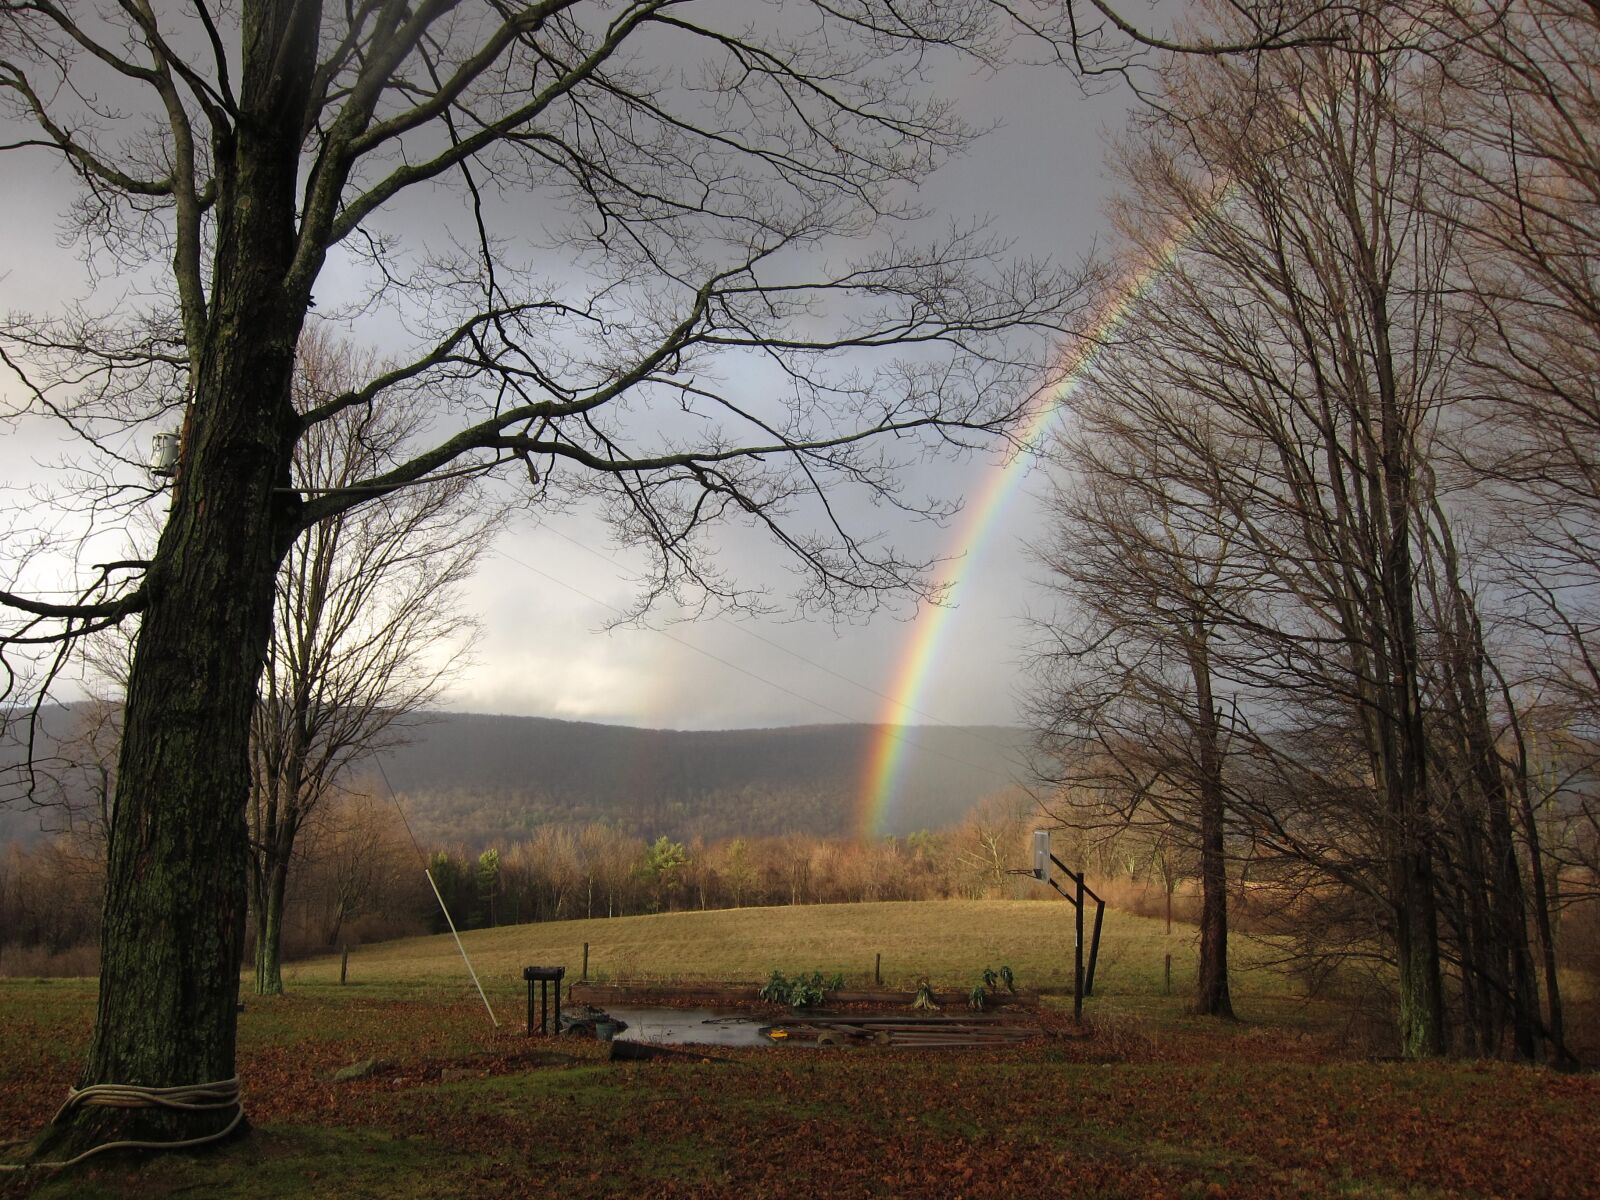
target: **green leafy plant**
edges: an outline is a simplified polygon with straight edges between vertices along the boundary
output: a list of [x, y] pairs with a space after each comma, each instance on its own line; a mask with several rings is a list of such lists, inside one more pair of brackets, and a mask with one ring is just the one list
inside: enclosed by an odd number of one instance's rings
[[786, 1001], [788, 990], [788, 981], [780, 971], [773, 970], [767, 983], [761, 987], [758, 993], [758, 999], [767, 1002], [781, 1003]]
[[820, 971], [814, 971], [810, 976], [798, 975], [793, 978], [785, 977], [780, 971], [774, 970], [769, 980], [758, 992], [758, 998], [767, 1002], [785, 1004], [796, 1009], [810, 1007], [821, 1004], [829, 991], [836, 991], [844, 986], [843, 974], [837, 974], [825, 981]]
[[825, 998], [825, 991], [823, 987], [820, 972], [813, 974], [809, 979], [798, 977], [791, 981], [788, 1002], [792, 1008], [806, 1008], [821, 1004]]
[[980, 985], [975, 986], [969, 998], [969, 1007], [981, 1010], [990, 997], [997, 992], [999, 986], [1003, 985], [1009, 993], [1016, 993], [1015, 975], [1009, 965], [1002, 965], [998, 970], [988, 967], [983, 968]]
[[913, 1009], [925, 1011], [937, 1011], [941, 1008], [936, 1001], [932, 984], [927, 977], [922, 977], [918, 981], [912, 1005]]

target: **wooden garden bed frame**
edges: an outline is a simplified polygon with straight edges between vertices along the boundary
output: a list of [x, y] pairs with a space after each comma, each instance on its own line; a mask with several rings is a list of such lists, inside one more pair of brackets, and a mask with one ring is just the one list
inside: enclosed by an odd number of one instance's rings
[[[713, 1007], [744, 1007], [760, 1003], [758, 993], [763, 984], [755, 982], [730, 983], [631, 981], [604, 983], [578, 981], [571, 983], [568, 995], [570, 1002], [597, 1006], [702, 1005]], [[909, 1009], [916, 992], [885, 989], [844, 989], [827, 993], [827, 1005], [865, 1004]], [[1013, 994], [1001, 989], [989, 993], [985, 1007], [1003, 1007], [1038, 1008], [1038, 992], [1022, 989]], [[962, 1011], [966, 1009], [968, 993], [944, 990], [935, 994], [935, 1000], [944, 1009]]]

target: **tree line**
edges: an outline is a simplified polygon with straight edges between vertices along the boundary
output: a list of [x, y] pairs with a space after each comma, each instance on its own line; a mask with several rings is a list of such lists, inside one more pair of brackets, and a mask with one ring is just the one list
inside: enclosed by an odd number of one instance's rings
[[[639, 837], [602, 823], [541, 827], [526, 839], [476, 847], [458, 844], [430, 847], [420, 856], [394, 803], [356, 789], [325, 801], [301, 831], [279, 914], [279, 943], [264, 952], [280, 962], [388, 938], [445, 932], [445, 919], [423, 872], [429, 870], [458, 929], [675, 911], [870, 901], [1047, 897], [1044, 889], [1020, 876], [1034, 815], [1031, 800], [1020, 792], [991, 796], [956, 827], [869, 842], [800, 834], [677, 841], [665, 836]], [[104, 841], [83, 828], [28, 848], [9, 846], [0, 857], [0, 972], [88, 974], [94, 966], [105, 865]], [[261, 962], [264, 949], [252, 940], [246, 943], [242, 967]], [[1137, 860], [1131, 873], [1142, 879], [1153, 870], [1152, 861]]]
[[1017, 793], [993, 797], [953, 828], [867, 842], [802, 834], [676, 841], [664, 835], [651, 839], [629, 836], [601, 823], [577, 827], [545, 826], [527, 840], [474, 853], [459, 846], [435, 851], [429, 860], [433, 875], [459, 924], [464, 913], [469, 927], [534, 921], [608, 917], [672, 911], [853, 902], [1026, 897], [1041, 890], [1018, 875], [1033, 818], [1031, 801]]

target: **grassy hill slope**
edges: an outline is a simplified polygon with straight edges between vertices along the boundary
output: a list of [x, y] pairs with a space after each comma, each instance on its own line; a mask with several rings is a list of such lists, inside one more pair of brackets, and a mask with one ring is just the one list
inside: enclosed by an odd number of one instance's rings
[[[910, 986], [924, 974], [940, 985], [971, 987], [986, 967], [1012, 966], [1021, 987], [1071, 985], [1074, 913], [1064, 901], [966, 901], [952, 900], [755, 908], [557, 922], [474, 931], [462, 935], [463, 944], [491, 995], [511, 999], [519, 992], [524, 965], [565, 965], [576, 978], [585, 941], [590, 944], [590, 978], [764, 980], [772, 970], [843, 972], [850, 982], [871, 981], [875, 955], [882, 953], [885, 984]], [[1097, 974], [1097, 993], [1120, 1007], [1163, 995], [1164, 956], [1173, 955], [1173, 991], [1180, 999], [1193, 984], [1194, 928], [1178, 925], [1169, 937], [1161, 922], [1108, 907]], [[363, 985], [470, 984], [453, 940], [446, 935], [374, 944], [351, 952], [350, 977]], [[1277, 1000], [1290, 994], [1289, 982], [1277, 970], [1249, 969], [1243, 996]], [[336, 981], [337, 957], [310, 960], [288, 967], [289, 988]], [[1238, 938], [1234, 958], [1241, 968], [1264, 957], [1250, 942]]]

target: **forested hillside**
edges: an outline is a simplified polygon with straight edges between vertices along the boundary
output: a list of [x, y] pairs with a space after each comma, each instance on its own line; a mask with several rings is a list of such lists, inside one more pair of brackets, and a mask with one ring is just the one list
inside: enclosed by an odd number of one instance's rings
[[900, 727], [838, 725], [698, 732], [650, 730], [533, 718], [465, 714], [431, 714], [411, 731], [409, 744], [384, 752], [381, 764], [424, 841], [458, 840], [469, 844], [514, 842], [542, 825], [606, 822], [630, 834], [687, 838], [779, 835], [792, 832], [829, 837], [854, 831], [874, 748], [885, 735], [902, 739], [904, 761], [884, 829], [895, 835], [957, 823], [979, 800], [1007, 788], [1019, 777], [1025, 733], [1005, 727]]
[[[801, 834], [826, 837], [855, 833], [874, 751], [886, 736], [902, 747], [902, 762], [882, 831], [897, 835], [956, 824], [983, 798], [1004, 790], [1021, 778], [1025, 732], [1005, 727], [832, 725], [719, 731], [679, 732], [524, 717], [439, 712], [412, 718], [403, 734], [407, 741], [378, 756], [418, 836], [427, 844], [504, 845], [521, 840], [543, 825], [605, 823], [628, 835], [682, 840]], [[87, 708], [59, 705], [45, 711], [35, 754], [41, 768], [38, 799], [48, 802], [69, 795], [78, 812], [94, 808], [97, 783], [114, 765], [114, 738], [84, 736]], [[0, 842], [28, 843], [66, 826], [63, 808], [30, 806], [21, 796], [20, 745], [0, 746], [6, 789], [0, 808]], [[385, 795], [382, 776], [358, 764], [347, 783]]]

